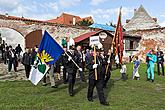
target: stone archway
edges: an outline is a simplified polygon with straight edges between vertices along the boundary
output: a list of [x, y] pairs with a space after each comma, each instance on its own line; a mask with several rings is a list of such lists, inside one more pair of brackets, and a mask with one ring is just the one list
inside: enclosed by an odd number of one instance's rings
[[4, 40], [8, 45], [10, 45], [14, 48], [19, 44], [20, 44], [22, 49], [24, 50], [25, 46], [25, 42], [24, 37], [20, 32], [16, 30], [11, 28], [1, 27], [0, 29], [0, 33], [3, 41]]
[[37, 45], [38, 47], [42, 38], [42, 30], [36, 30], [31, 32], [25, 36], [25, 42], [26, 48], [33, 48]]

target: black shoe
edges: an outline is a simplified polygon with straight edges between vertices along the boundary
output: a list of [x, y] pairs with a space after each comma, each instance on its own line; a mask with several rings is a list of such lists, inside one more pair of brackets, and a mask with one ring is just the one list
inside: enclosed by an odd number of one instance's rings
[[62, 83], [67, 84], [67, 82], [64, 82]]
[[147, 78], [147, 81], [149, 81], [151, 80]]
[[71, 94], [69, 95], [73, 97], [73, 93], [69, 93]]
[[92, 98], [88, 98], [88, 101], [93, 102], [93, 99]]
[[101, 104], [105, 106], [109, 106], [109, 103], [107, 102], [102, 102]]
[[51, 88], [58, 88], [58, 86], [56, 84], [55, 86], [51, 86]]
[[47, 86], [46, 82], [45, 84], [41, 85], [43, 86]]
[[154, 82], [153, 78], [151, 81], [152, 82]]
[[86, 82], [85, 78], [84, 80], [83, 78], [82, 82]]

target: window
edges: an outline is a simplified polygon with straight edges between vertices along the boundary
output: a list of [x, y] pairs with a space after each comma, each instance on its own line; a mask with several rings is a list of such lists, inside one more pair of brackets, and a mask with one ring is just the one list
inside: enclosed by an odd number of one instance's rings
[[134, 49], [134, 41], [130, 41], [130, 49]]

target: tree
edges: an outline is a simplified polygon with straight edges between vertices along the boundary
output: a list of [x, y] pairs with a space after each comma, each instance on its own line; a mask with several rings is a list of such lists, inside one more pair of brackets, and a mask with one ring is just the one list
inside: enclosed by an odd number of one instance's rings
[[78, 22], [77, 25], [82, 26], [89, 26], [93, 24], [92, 22], [87, 19], [88, 20], [83, 19], [83, 20]]
[[[106, 25], [111, 26], [115, 28], [116, 28], [116, 24], [113, 24], [113, 22], [108, 22], [110, 23], [106, 23]], [[123, 33], [125, 30], [124, 25], [123, 27], [122, 25], [123, 29]]]

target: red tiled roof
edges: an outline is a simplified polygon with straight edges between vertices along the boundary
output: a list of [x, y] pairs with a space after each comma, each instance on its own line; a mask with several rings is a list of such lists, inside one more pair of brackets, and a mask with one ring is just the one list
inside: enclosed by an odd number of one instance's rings
[[94, 35], [100, 32], [101, 31], [94, 31], [92, 32], [86, 33], [75, 38], [74, 39], [75, 43], [77, 43], [90, 37], [93, 35]]
[[88, 20], [92, 22], [93, 22], [93, 20], [91, 16], [90, 17], [82, 18], [81, 18], [78, 16], [73, 15], [65, 13], [62, 13], [60, 17], [58, 17], [55, 19], [47, 20], [47, 22], [55, 23], [67, 25], [73, 25], [73, 18], [75, 18], [75, 22], [78, 22], [84, 20], [82, 19]]

